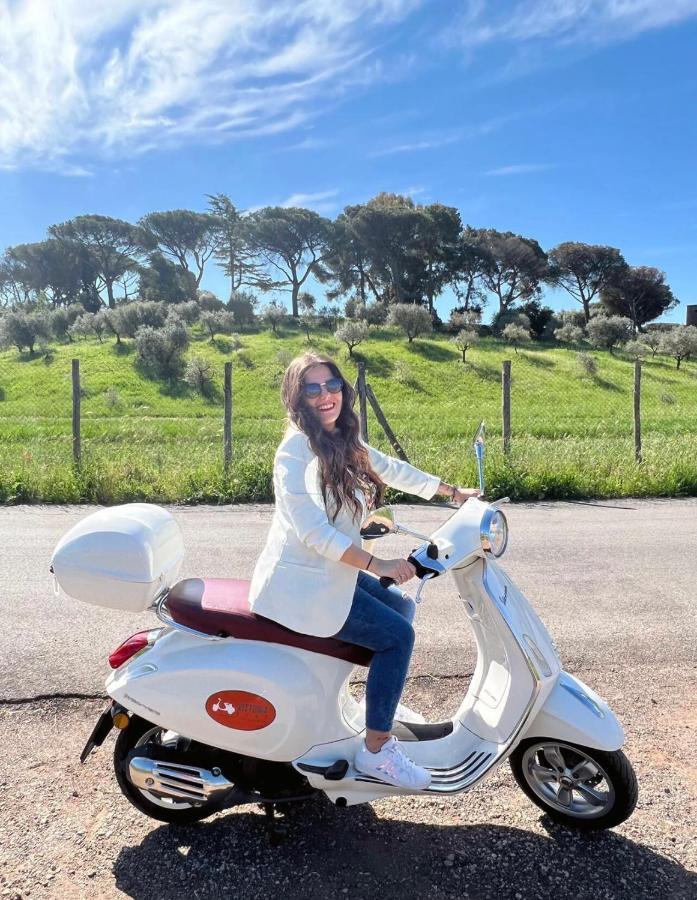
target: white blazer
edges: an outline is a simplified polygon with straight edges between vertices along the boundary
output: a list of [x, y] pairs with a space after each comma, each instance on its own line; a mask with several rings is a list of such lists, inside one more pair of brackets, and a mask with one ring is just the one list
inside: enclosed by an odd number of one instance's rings
[[[333, 636], [341, 629], [350, 612], [358, 574], [356, 568], [340, 561], [341, 556], [353, 544], [361, 545], [360, 524], [366, 513], [366, 505], [362, 490], [355, 491], [364, 513], [354, 519], [344, 503], [335, 520], [330, 522], [321, 491], [318, 458], [312, 450], [306, 434], [290, 425], [275, 455], [273, 471], [275, 510], [267, 541], [255, 566], [250, 589], [250, 604], [253, 611], [298, 632], [323, 637]], [[423, 472], [409, 464], [368, 447], [370, 462], [376, 474], [389, 486], [428, 499], [436, 493], [441, 478]]]

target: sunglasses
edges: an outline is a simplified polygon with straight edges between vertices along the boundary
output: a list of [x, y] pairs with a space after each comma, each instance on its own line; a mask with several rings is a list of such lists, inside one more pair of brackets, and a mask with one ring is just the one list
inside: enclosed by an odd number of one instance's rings
[[329, 394], [336, 394], [342, 391], [344, 381], [338, 377], [332, 377], [325, 382], [319, 383], [304, 383], [303, 388], [304, 396], [309, 399], [316, 399], [322, 394], [322, 387], [326, 387]]

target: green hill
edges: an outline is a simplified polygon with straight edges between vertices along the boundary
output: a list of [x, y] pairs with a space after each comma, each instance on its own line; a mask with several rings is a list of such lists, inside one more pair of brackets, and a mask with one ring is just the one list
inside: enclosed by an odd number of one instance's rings
[[[490, 496], [508, 494], [516, 499], [697, 494], [697, 366], [689, 362], [676, 371], [674, 361], [659, 357], [643, 364], [644, 462], [637, 466], [633, 456], [633, 364], [628, 358], [597, 351], [586, 354], [596, 361], [597, 372], [588, 374], [574, 349], [539, 345], [515, 353], [499, 341], [486, 339], [468, 353], [467, 364], [445, 336], [411, 343], [392, 330], [378, 329], [353, 353], [366, 363], [369, 381], [402, 445], [415, 464], [448, 480], [474, 485], [475, 469], [470, 440], [480, 419], [485, 418], [489, 435], [487, 465]], [[135, 370], [133, 344], [92, 340], [52, 347], [47, 357], [0, 353], [0, 502], [122, 502], [139, 499], [157, 502], [220, 502], [269, 500], [272, 457], [284, 426], [279, 390], [284, 365], [308, 346], [303, 335], [290, 328], [278, 338], [267, 332], [242, 335], [242, 350], [235, 352], [225, 337], [212, 344], [196, 330], [187, 356], [198, 355], [213, 361], [216, 373], [216, 395], [206, 400], [185, 386], [172, 387], [144, 377]], [[75, 471], [71, 456], [71, 358], [80, 358], [82, 383], [82, 466]], [[233, 361], [233, 465], [227, 476], [223, 473], [223, 368], [225, 360]], [[513, 360], [511, 453], [504, 459], [501, 447], [501, 364], [506, 357]], [[314, 336], [312, 347], [335, 356], [348, 378], [355, 379], [356, 365], [332, 337]], [[383, 450], [391, 449], [371, 412], [369, 416], [369, 439]]]

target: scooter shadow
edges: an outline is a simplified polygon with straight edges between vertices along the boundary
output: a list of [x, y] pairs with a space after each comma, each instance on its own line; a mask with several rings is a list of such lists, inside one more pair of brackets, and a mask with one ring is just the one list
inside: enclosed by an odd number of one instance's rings
[[[476, 899], [545, 898], [582, 900], [669, 897], [673, 900], [697, 897], [697, 877], [674, 861], [611, 831], [584, 836], [541, 818], [546, 836], [507, 825], [477, 825], [425, 824], [379, 817], [370, 805], [339, 810], [319, 798], [294, 809], [284, 818], [288, 834], [277, 847], [270, 842], [263, 813], [257, 809], [232, 812], [190, 827], [163, 826], [152, 830], [139, 846], [124, 847], [114, 864], [115, 885], [124, 895], [139, 900], [231, 898], [273, 898], [313, 900], [347, 896], [354, 898], [406, 898], [439, 895]], [[438, 819], [441, 810], [423, 810]]]

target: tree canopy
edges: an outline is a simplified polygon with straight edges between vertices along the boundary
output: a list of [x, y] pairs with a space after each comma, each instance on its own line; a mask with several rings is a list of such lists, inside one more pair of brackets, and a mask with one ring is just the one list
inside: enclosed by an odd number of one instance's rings
[[245, 222], [247, 245], [252, 252], [260, 258], [266, 271], [255, 279], [255, 283], [263, 289], [275, 288], [289, 290], [291, 294], [291, 308], [293, 317], [299, 316], [298, 296], [301, 289], [311, 274], [317, 273], [322, 263], [328, 257], [331, 234], [331, 222], [313, 211], [301, 208], [265, 207], [247, 216]]
[[642, 331], [645, 324], [655, 319], [676, 305], [678, 301], [665, 281], [665, 274], [655, 267], [626, 267], [617, 274], [611, 282], [604, 286], [601, 292], [602, 305], [612, 314], [629, 318], [635, 330]]
[[591, 318], [590, 305], [605, 286], [623, 273], [627, 265], [620, 251], [612, 247], [600, 245], [592, 245], [576, 242], [564, 242], [549, 251], [549, 270], [547, 279], [550, 283], [561, 287], [583, 306], [586, 324]]

